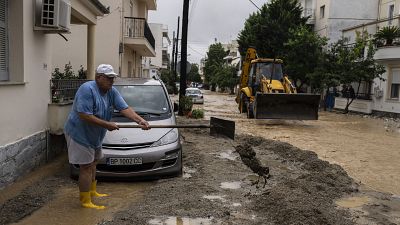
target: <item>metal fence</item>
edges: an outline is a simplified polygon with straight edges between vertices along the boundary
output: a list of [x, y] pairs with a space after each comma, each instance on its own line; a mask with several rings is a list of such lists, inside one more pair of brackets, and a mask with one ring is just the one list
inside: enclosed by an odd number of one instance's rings
[[51, 79], [50, 82], [50, 89], [51, 93], [50, 94], [52, 103], [65, 103], [72, 102], [79, 87], [84, 83], [88, 81], [89, 80], [74, 79], [76, 80], [55, 79]]

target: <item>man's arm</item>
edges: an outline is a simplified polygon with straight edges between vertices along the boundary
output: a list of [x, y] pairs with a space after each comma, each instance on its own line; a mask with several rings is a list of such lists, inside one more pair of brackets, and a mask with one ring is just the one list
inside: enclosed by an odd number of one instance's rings
[[83, 113], [79, 113], [79, 118], [91, 124], [103, 127], [110, 131], [116, 130], [120, 129], [119, 128], [115, 123], [106, 121], [99, 118], [93, 115]]
[[125, 109], [120, 111], [121, 114], [126, 117], [134, 121], [139, 124], [142, 128], [142, 129], [146, 130], [150, 129], [148, 122], [141, 117], [130, 107], [129, 107]]

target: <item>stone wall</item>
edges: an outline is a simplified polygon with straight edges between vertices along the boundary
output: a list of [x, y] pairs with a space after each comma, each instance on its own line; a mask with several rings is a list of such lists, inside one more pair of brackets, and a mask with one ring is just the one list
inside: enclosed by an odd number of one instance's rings
[[47, 131], [40, 132], [5, 146], [0, 146], [0, 190], [8, 184], [14, 181], [19, 177], [25, 174], [35, 168], [39, 166], [44, 164], [47, 160]]

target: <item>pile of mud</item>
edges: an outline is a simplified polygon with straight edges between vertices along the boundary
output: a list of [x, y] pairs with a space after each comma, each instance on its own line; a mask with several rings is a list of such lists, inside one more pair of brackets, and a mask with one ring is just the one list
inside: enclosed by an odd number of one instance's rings
[[273, 157], [265, 161], [277, 161], [286, 166], [287, 170], [280, 171], [277, 167], [270, 167], [272, 176], [262, 194], [252, 196], [254, 210], [264, 214], [274, 224], [353, 224], [348, 213], [342, 210], [338, 210], [335, 206], [334, 200], [348, 194], [359, 191], [355, 183], [340, 166], [336, 165], [320, 160], [314, 152], [301, 150], [289, 144], [277, 141], [262, 139], [264, 138], [249, 136], [245, 136], [238, 139], [242, 146], [249, 146], [257, 153], [259, 158], [271, 156]]

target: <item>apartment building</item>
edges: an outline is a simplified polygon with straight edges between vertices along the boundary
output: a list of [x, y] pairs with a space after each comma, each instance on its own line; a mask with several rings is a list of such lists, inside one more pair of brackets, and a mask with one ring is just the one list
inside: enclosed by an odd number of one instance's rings
[[[0, 103], [2, 109], [0, 113], [0, 189], [36, 167], [43, 164], [56, 154], [60, 149], [49, 148], [54, 140], [49, 133], [51, 120], [50, 103], [50, 83], [52, 59], [52, 39], [60, 35], [56, 33], [72, 32], [69, 28], [69, 24], [85, 24], [92, 28], [96, 26], [97, 18], [108, 13], [108, 9], [97, 0], [46, 1], [38, 0], [33, 1], [21, 0], [0, 0]], [[97, 40], [95, 36], [90, 35], [90, 39], [83, 39], [89, 44], [85, 51], [94, 52], [91, 43]], [[60, 7], [61, 14], [49, 13], [55, 7]], [[85, 54], [84, 59], [90, 63], [93, 59], [90, 53], [88, 59]]]
[[[384, 42], [378, 45], [378, 49], [374, 57], [380, 64], [384, 65], [386, 72], [382, 75], [383, 79], [375, 79], [372, 84], [371, 90], [372, 98], [368, 103], [370, 105], [371, 111], [378, 113], [400, 115], [400, 39], [398, 38], [389, 44]], [[379, 6], [375, 9], [378, 14], [377, 20], [371, 22], [362, 24], [357, 26], [349, 27], [343, 30], [343, 36], [347, 37], [351, 40], [354, 40], [356, 31], [361, 32], [366, 31], [372, 36], [382, 28], [391, 26], [400, 27], [400, 0], [379, 0]]]
[[[122, 77], [143, 77], [143, 69], [142, 62], [145, 57], [156, 57], [155, 44], [155, 39], [147, 21], [149, 10], [157, 10], [157, 5], [156, 0], [101, 0], [103, 4], [109, 6], [109, 14], [99, 19], [95, 32], [97, 39], [94, 45], [96, 49], [94, 63], [96, 65], [103, 63], [111, 64], [120, 75]], [[87, 54], [86, 50], [87, 42], [84, 41], [88, 30], [87, 26], [83, 24], [77, 24], [71, 27], [71, 34], [66, 34], [67, 41], [60, 37], [57, 37], [53, 40], [55, 47], [52, 52], [54, 61], [51, 69], [60, 68], [64, 68], [64, 65], [70, 62], [76, 72], [82, 64], [83, 68], [87, 68], [86, 61], [82, 58]], [[94, 73], [90, 78], [94, 79]]]
[[168, 69], [170, 62], [170, 56], [168, 52], [168, 47], [172, 44], [168, 34], [168, 26], [162, 24], [154, 23], [149, 23], [150, 30], [151, 30], [155, 39], [155, 47], [156, 57], [144, 57], [143, 64], [143, 77], [150, 77], [151, 74], [157, 73], [156, 71], [160, 72], [163, 69]]
[[329, 39], [328, 43], [334, 43], [342, 37], [342, 30], [346, 28], [369, 22], [377, 20], [378, 14], [377, 9], [379, 0], [354, 0], [350, 1], [346, 0], [299, 0], [304, 10], [304, 16], [310, 16], [308, 23], [313, 26], [314, 31], [320, 35]]

